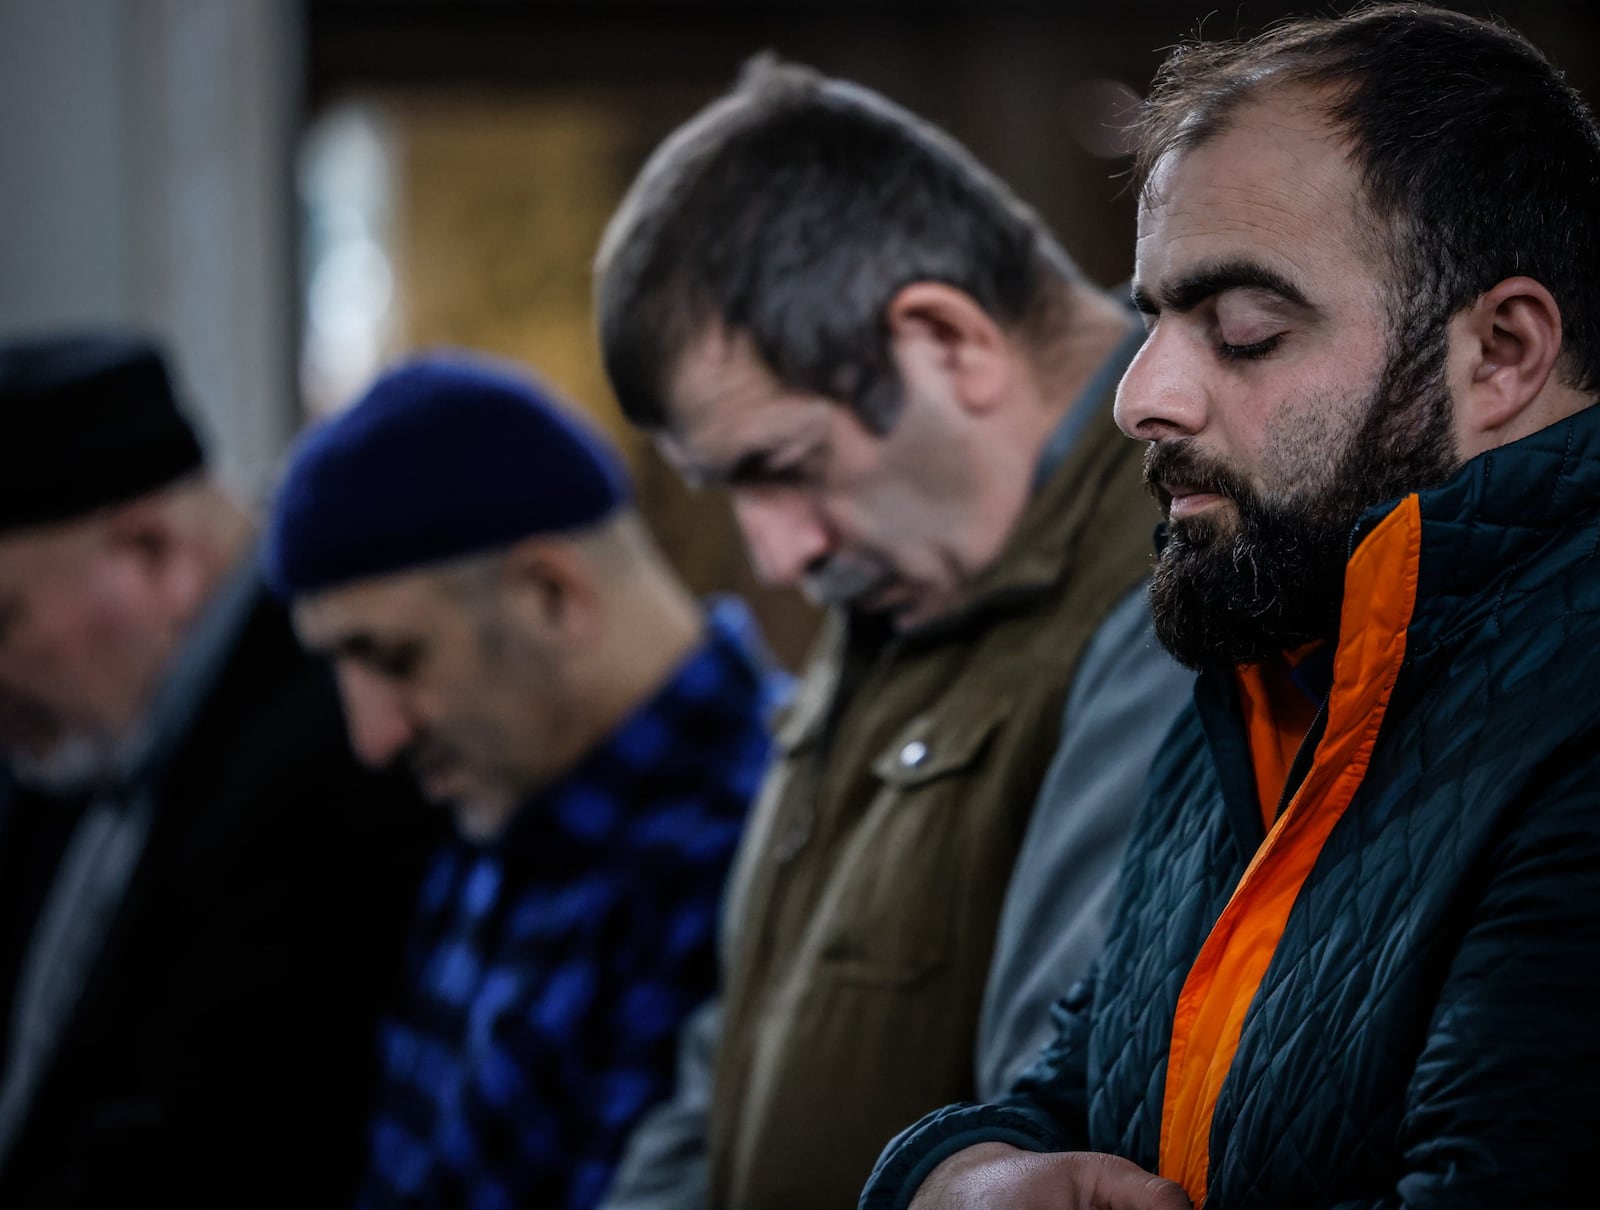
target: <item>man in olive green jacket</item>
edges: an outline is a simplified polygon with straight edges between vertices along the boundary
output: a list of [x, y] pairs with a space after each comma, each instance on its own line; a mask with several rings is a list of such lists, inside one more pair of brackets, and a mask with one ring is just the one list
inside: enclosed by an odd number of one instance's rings
[[1099, 947], [1116, 864], [1150, 755], [1187, 691], [1187, 679], [1151, 641], [1142, 591], [1156, 511], [1141, 487], [1140, 450], [1113, 427], [1110, 398], [1142, 335], [1127, 308], [1086, 283], [1036, 218], [952, 141], [871, 92], [793, 67], [758, 62], [737, 88], [670, 138], [647, 165], [609, 229], [599, 257], [599, 318], [605, 362], [624, 409], [691, 482], [726, 486], [758, 572], [832, 606], [733, 873], [726, 910], [724, 995], [690, 1038], [678, 1099], [641, 1129], [608, 1204], [611, 1210], [818, 1210], [852, 1206], [882, 1144], [925, 1109], [1003, 1087], [1048, 1036], [1047, 1009]]

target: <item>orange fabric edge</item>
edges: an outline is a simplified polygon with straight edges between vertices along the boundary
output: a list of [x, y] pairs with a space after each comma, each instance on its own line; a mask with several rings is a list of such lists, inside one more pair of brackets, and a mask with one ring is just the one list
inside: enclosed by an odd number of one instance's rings
[[[1264, 831], [1270, 831], [1275, 821], [1280, 798], [1302, 740], [1314, 722], [1316, 707], [1298, 686], [1288, 682], [1289, 672], [1297, 662], [1291, 658], [1284, 668], [1276, 668], [1269, 672], [1267, 664], [1255, 664], [1238, 669], [1236, 674], [1242, 714], [1245, 722]], [[1273, 679], [1281, 679], [1282, 683], [1274, 687]]]
[[1241, 669], [1236, 674], [1240, 696], [1240, 705], [1244, 718], [1264, 828], [1270, 830], [1274, 822], [1267, 807], [1269, 801], [1276, 802], [1271, 786], [1283, 787], [1292, 758], [1284, 755], [1277, 719], [1271, 705], [1271, 695], [1262, 666], [1252, 665]]
[[1421, 534], [1420, 502], [1415, 494], [1406, 497], [1357, 549], [1347, 569], [1327, 726], [1306, 778], [1253, 857], [1193, 965], [1178, 999], [1170, 1043], [1159, 1146], [1159, 1174], [1182, 1185], [1197, 1207], [1204, 1202], [1208, 1175], [1209, 1143], [1216, 1102], [1236, 1052], [1246, 1014], [1271, 961], [1296, 898], [1324, 843], [1361, 784], [1405, 655], [1406, 635], [1415, 607]]

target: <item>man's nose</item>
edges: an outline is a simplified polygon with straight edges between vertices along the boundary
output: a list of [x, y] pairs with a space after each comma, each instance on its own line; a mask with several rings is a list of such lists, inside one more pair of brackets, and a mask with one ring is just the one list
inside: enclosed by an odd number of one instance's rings
[[376, 768], [386, 767], [417, 738], [419, 726], [407, 705], [402, 691], [374, 673], [348, 663], [341, 663], [338, 670], [338, 679], [351, 746], [363, 764]]
[[830, 529], [814, 502], [801, 492], [787, 488], [757, 487], [736, 490], [733, 494], [734, 512], [756, 573], [764, 582], [782, 586], [797, 586], [818, 560], [831, 553], [834, 544]]
[[1115, 422], [1130, 437], [1146, 440], [1195, 435], [1206, 425], [1208, 410], [1204, 373], [1205, 369], [1185, 334], [1175, 329], [1164, 329], [1158, 324], [1130, 365], [1119, 384], [1114, 407]]

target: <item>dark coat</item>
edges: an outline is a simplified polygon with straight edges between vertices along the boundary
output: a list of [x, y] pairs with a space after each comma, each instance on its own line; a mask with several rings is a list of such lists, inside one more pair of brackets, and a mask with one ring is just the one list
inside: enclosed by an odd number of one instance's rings
[[25, 789], [11, 781], [7, 770], [0, 765], [0, 1075], [4, 1074], [12, 1022], [10, 1011], [28, 941], [57, 865], [86, 804], [82, 794], [57, 795]]
[[[208, 695], [154, 790], [155, 818], [141, 859], [0, 1181], [0, 1204], [11, 1210], [34, 1208], [307, 1206], [347, 1204], [352, 1195], [373, 1071], [374, 1018], [391, 990], [426, 833], [435, 826], [407, 781], [361, 772], [348, 748], [331, 675], [297, 647], [281, 607], [260, 594]], [[36, 802], [13, 803], [11, 832]], [[41, 854], [51, 860], [61, 846], [49, 841]]]
[[[1332, 823], [1269, 946], [1264, 972], [1248, 983], [1236, 1049], [1221, 1048], [1223, 1077], [1213, 1113], [1190, 1119], [1209, 1210], [1589, 1205], [1598, 1197], [1592, 1146], [1600, 1134], [1600, 1029], [1600, 692], [1600, 407], [1474, 460], [1449, 485], [1368, 514], [1354, 534], [1328, 729], [1295, 803], [1279, 819]], [[1285, 823], [1266, 838], [1232, 672], [1205, 675], [1153, 772], [1153, 794], [1128, 850], [1122, 903], [1094, 982], [1079, 986], [1058, 1010], [1061, 1034], [1003, 1104], [945, 1110], [922, 1121], [885, 1154], [862, 1206], [900, 1207], [934, 1161], [968, 1144], [997, 1139], [1038, 1151], [1085, 1149], [1119, 1154], [1154, 1172], [1174, 1149], [1171, 1058], [1179, 998], [1220, 918], [1260, 911], [1250, 889], [1275, 868], [1297, 825]], [[1399, 628], [1403, 653], [1364, 718], [1371, 749], [1338, 752], [1340, 686], [1388, 640], [1370, 620], [1414, 582], [1416, 604]]]

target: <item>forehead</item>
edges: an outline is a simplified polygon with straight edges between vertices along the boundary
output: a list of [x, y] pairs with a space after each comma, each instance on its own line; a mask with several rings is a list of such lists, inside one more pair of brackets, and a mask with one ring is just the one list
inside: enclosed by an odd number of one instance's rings
[[1281, 88], [1243, 106], [1214, 138], [1191, 149], [1171, 152], [1157, 163], [1139, 208], [1137, 256], [1139, 284], [1146, 289], [1158, 288], [1163, 278], [1183, 274], [1206, 262], [1259, 261], [1313, 294], [1326, 294], [1377, 276], [1378, 245], [1367, 216], [1359, 174], [1348, 155], [1348, 144], [1319, 109], [1316, 94]]
[[690, 481], [722, 479], [751, 453], [769, 451], [788, 443], [823, 434], [835, 405], [821, 397], [788, 388], [778, 382], [744, 334], [728, 334], [714, 325], [686, 344], [667, 382], [670, 426], [657, 437], [664, 456]]

